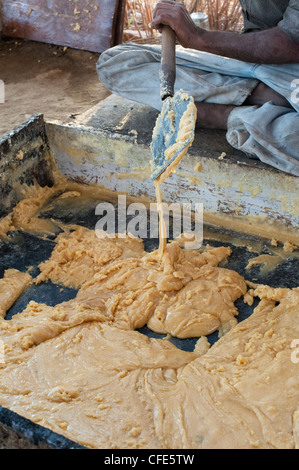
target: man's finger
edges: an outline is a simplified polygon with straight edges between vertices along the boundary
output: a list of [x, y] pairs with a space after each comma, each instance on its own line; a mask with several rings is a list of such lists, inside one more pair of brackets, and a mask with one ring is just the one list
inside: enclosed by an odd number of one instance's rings
[[173, 16], [169, 8], [162, 7], [164, 6], [160, 4], [153, 16], [152, 28], [155, 29], [161, 28], [164, 25], [169, 25], [169, 23], [173, 18]]
[[179, 3], [181, 3], [182, 2], [178, 2], [171, 0], [162, 0], [162, 1], [157, 3], [153, 11], [153, 15], [162, 8], [172, 8]]

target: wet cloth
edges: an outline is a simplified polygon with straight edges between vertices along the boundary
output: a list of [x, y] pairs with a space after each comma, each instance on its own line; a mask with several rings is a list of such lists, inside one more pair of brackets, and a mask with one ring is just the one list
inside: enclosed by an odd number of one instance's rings
[[[188, 49], [177, 46], [177, 67], [176, 90], [183, 89], [195, 98], [195, 102], [202, 102], [233, 105], [237, 106], [230, 114], [228, 122], [227, 140], [234, 147], [280, 170], [299, 176], [299, 95], [296, 91], [299, 87], [299, 64], [275, 65], [263, 65], [248, 63], [211, 54]], [[161, 55], [161, 47], [157, 45], [124, 44], [107, 50], [101, 55], [97, 65], [99, 79], [111, 92], [129, 99], [161, 110], [159, 74]], [[295, 109], [283, 108], [270, 103], [260, 107], [250, 107], [242, 105], [260, 81], [264, 83], [285, 97]]]

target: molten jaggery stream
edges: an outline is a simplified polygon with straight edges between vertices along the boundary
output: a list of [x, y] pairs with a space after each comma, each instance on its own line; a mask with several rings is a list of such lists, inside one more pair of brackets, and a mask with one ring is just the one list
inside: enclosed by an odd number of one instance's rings
[[161, 186], [160, 178], [157, 178], [154, 182], [155, 188], [157, 205], [158, 209], [159, 219], [159, 248], [158, 252], [159, 258], [161, 261], [164, 253], [167, 243], [167, 238], [166, 240], [167, 234], [166, 227], [164, 218], [162, 201]]

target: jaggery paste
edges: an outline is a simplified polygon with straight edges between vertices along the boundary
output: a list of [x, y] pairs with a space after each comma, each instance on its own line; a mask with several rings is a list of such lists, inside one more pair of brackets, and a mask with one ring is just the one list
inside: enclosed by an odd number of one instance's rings
[[[25, 310], [9, 320], [0, 320], [0, 339], [4, 344], [5, 360], [0, 369], [0, 404], [37, 423], [91, 448], [299, 448], [298, 423], [298, 394], [299, 387], [298, 364], [292, 358], [292, 342], [299, 337], [299, 289], [272, 289], [267, 286], [250, 286], [250, 296], [263, 299], [250, 318], [236, 326], [234, 300], [247, 292], [247, 285], [240, 275], [218, 265], [231, 254], [228, 248], [211, 248], [195, 252], [180, 249], [177, 243], [167, 245], [162, 261], [158, 252], [144, 253], [141, 241], [130, 237], [123, 239], [98, 239], [94, 233], [82, 227], [68, 237], [60, 236], [50, 259], [41, 265], [41, 276], [34, 281], [38, 283], [50, 279], [54, 281], [79, 286], [76, 298], [53, 307], [31, 301]], [[222, 338], [209, 349], [203, 335], [193, 352], [180, 351], [167, 339], [150, 338], [135, 330], [145, 324], [156, 331], [182, 337], [207, 334], [222, 327]], [[65, 268], [71, 275], [68, 280]]]
[[4, 318], [8, 310], [12, 307], [15, 302], [19, 297], [26, 289], [32, 282], [32, 276], [28, 273], [23, 273], [15, 269], [8, 269], [4, 271], [3, 277], [0, 281], [0, 316]]
[[40, 265], [41, 274], [36, 279], [36, 283], [48, 280], [71, 287], [80, 288], [76, 300], [94, 308], [102, 309], [109, 320], [124, 328], [135, 329], [147, 325], [150, 329], [158, 333], [163, 333], [182, 338], [203, 336], [223, 328], [228, 329], [238, 321], [234, 317], [239, 313], [234, 305], [235, 301], [247, 292], [247, 285], [239, 273], [217, 266], [231, 254], [230, 247], [208, 248], [202, 251], [182, 250], [176, 242], [170, 243], [166, 248], [161, 261], [158, 250], [153, 253], [145, 253], [141, 239], [131, 237], [110, 239], [103, 234], [99, 239], [95, 232], [81, 227], [68, 237], [63, 236], [59, 239], [50, 259]]
[[[0, 405], [90, 448], [194, 449], [199, 448], [299, 448], [299, 393], [298, 356], [294, 347], [299, 338], [299, 289], [273, 289], [268, 286], [249, 284], [237, 273], [221, 265], [231, 254], [230, 248], [207, 248], [199, 250], [182, 250], [176, 242], [165, 244], [153, 253], [145, 253], [142, 241], [130, 236], [109, 238], [82, 227], [58, 235], [51, 258], [40, 265], [40, 275], [32, 280], [29, 274], [8, 270], [0, 284], [0, 343], [4, 358], [0, 363]], [[5, 312], [31, 281], [38, 284], [47, 280], [79, 290], [75, 298], [54, 307], [30, 301], [25, 310], [5, 321]], [[35, 220], [39, 230], [51, 228], [44, 219], [39, 219], [40, 199], [35, 192], [32, 208], [28, 197], [22, 204], [27, 209], [25, 222], [19, 206], [6, 220], [10, 228], [16, 227], [27, 230]], [[235, 302], [241, 296], [250, 306], [257, 297], [261, 301], [248, 319], [238, 324]], [[179, 338], [200, 337], [191, 353], [180, 350], [169, 340], [172, 335]], [[155, 332], [166, 335], [163, 339], [149, 338], [137, 330], [145, 325]], [[218, 330], [221, 339], [210, 348], [207, 335]], [[45, 201], [64, 190], [44, 190]]]

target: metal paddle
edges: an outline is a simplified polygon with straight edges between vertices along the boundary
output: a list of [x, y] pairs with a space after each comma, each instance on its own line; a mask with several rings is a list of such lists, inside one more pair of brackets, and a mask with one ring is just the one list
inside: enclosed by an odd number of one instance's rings
[[[175, 50], [176, 38], [175, 32], [168, 26], [164, 26], [162, 32], [162, 45], [160, 75], [160, 89], [161, 99], [163, 103], [161, 112], [158, 117], [156, 123], [153, 133], [151, 146], [152, 160], [152, 179], [155, 180], [171, 165], [175, 162], [178, 164], [186, 153], [189, 147], [193, 142], [195, 129], [196, 111], [193, 98], [189, 96], [185, 91], [181, 90], [174, 93], [174, 88], [176, 77], [176, 54]], [[182, 128], [182, 124], [186, 129], [185, 133]]]

